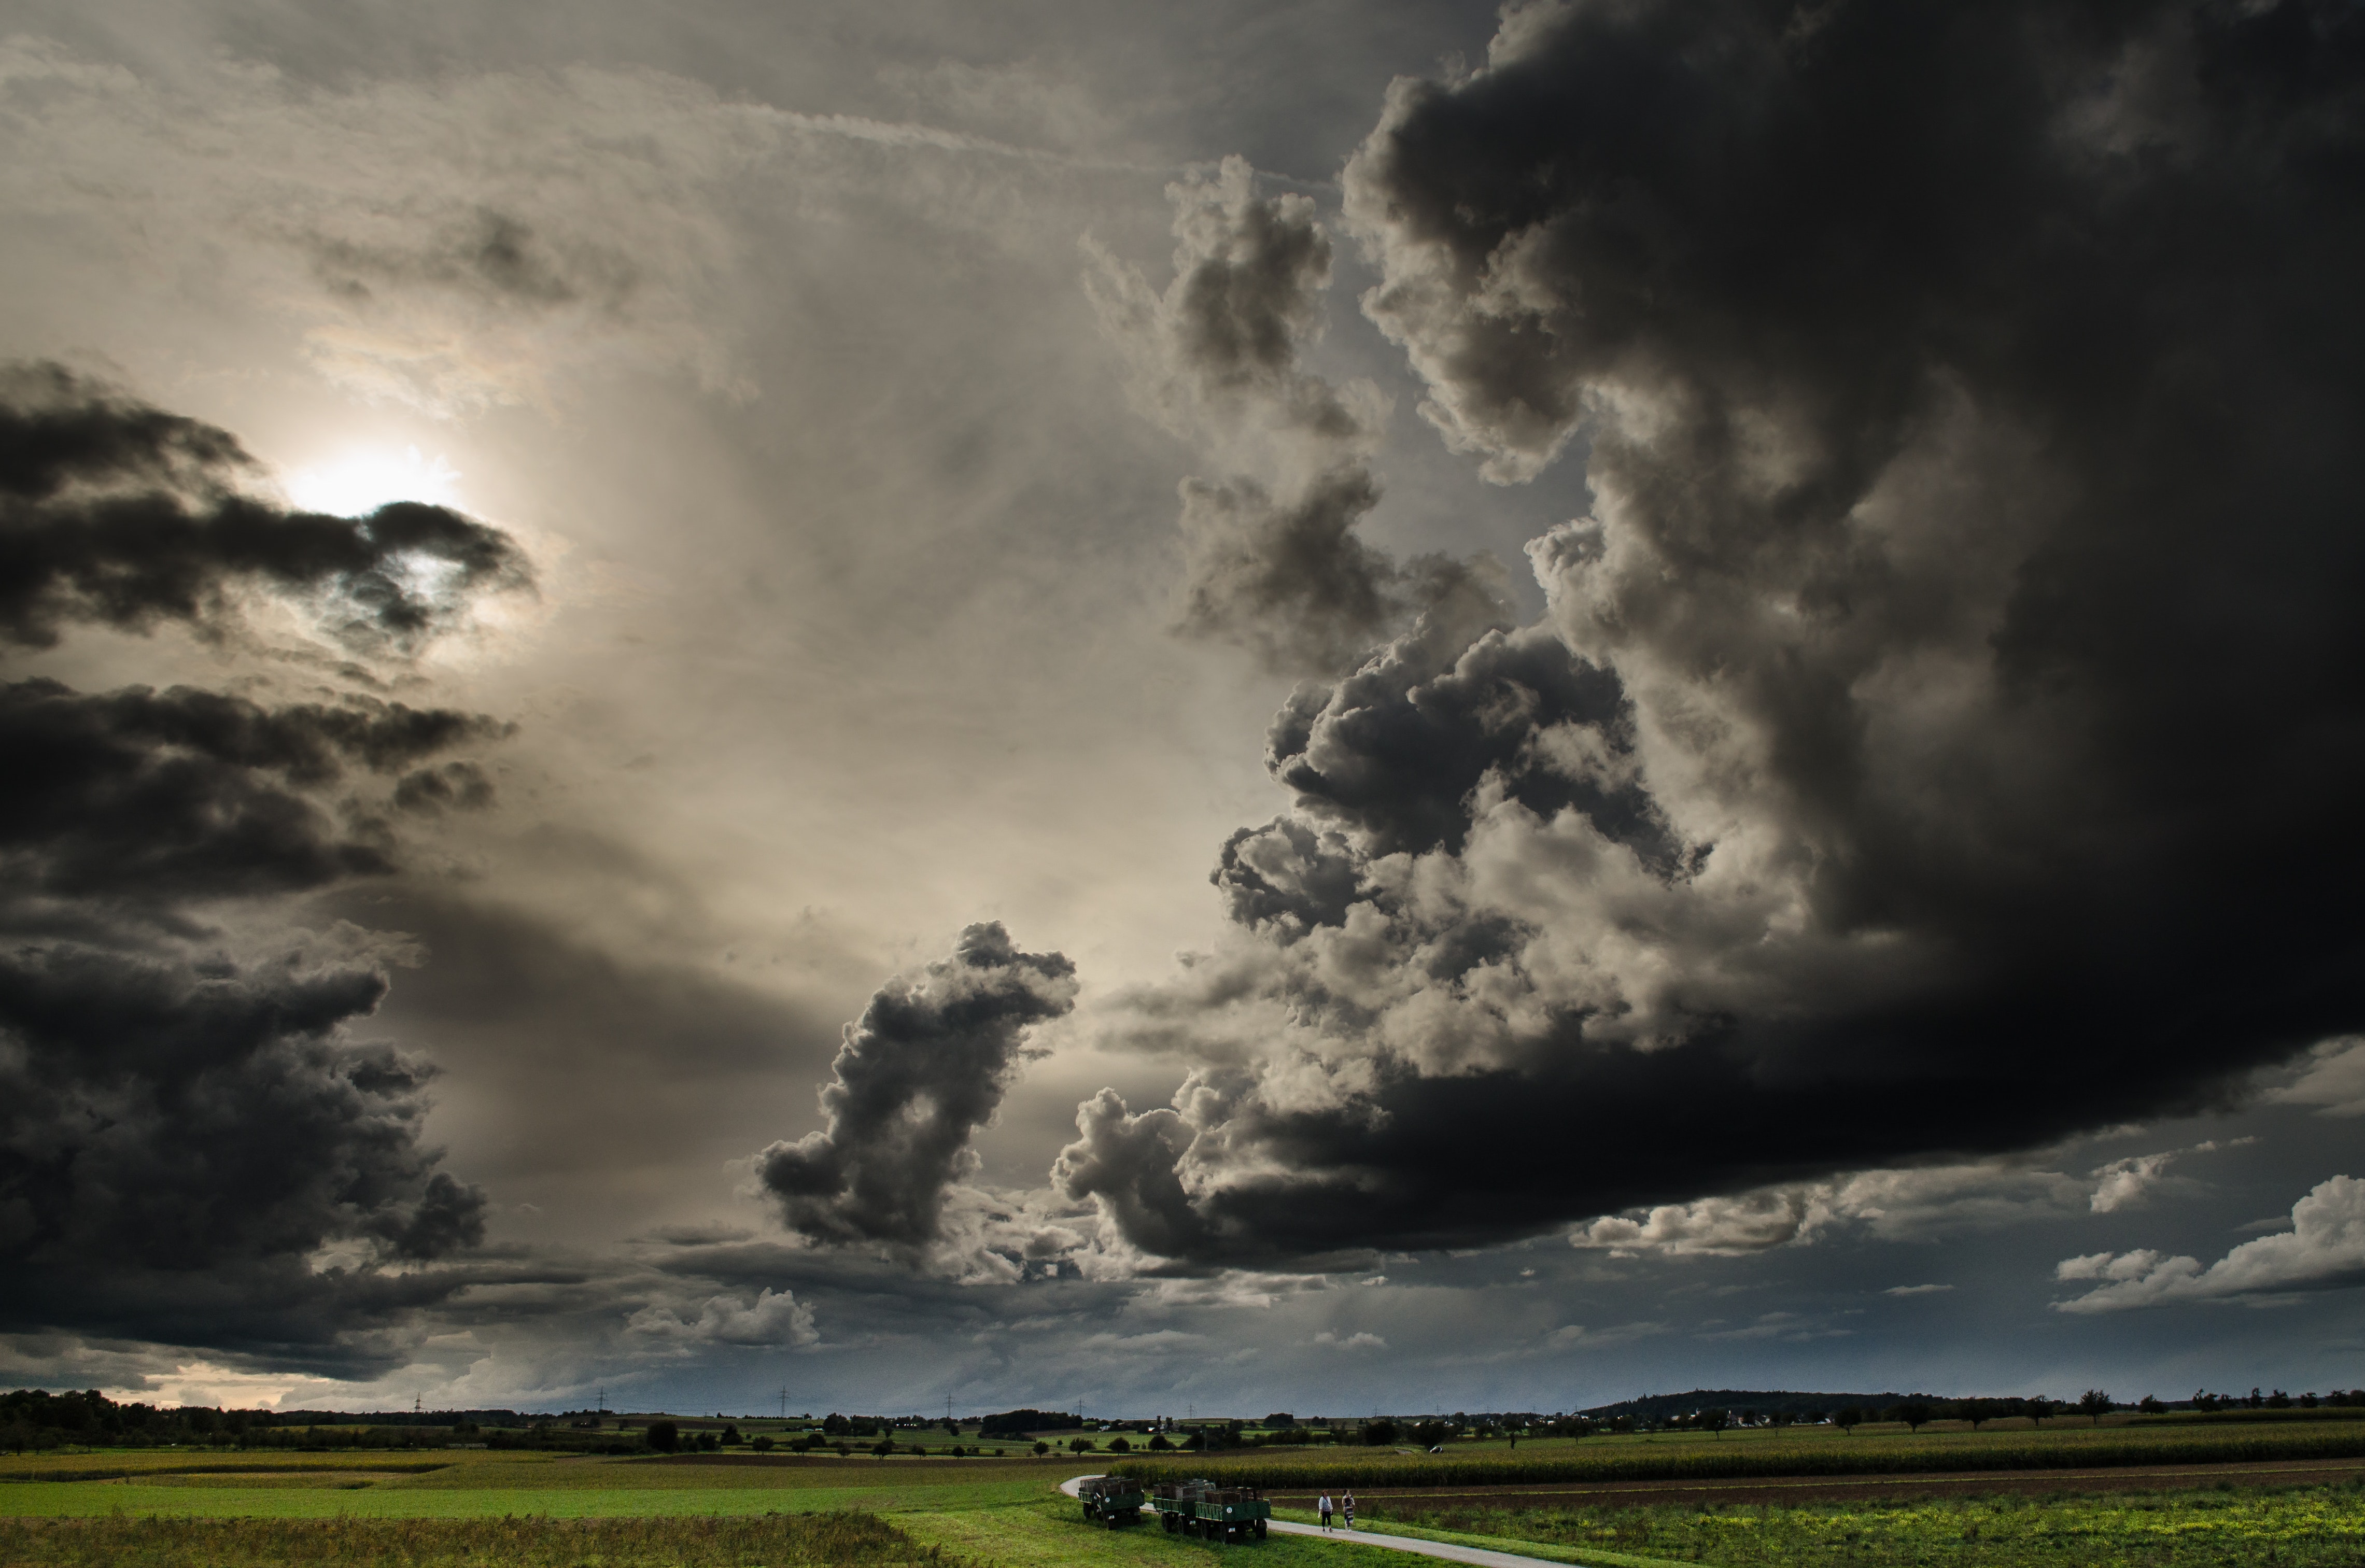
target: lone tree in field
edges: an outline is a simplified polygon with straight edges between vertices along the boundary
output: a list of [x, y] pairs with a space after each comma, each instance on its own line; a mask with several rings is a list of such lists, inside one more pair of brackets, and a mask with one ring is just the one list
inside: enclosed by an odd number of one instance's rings
[[2108, 1412], [2113, 1406], [2108, 1394], [2100, 1388], [2088, 1389], [2079, 1398], [2077, 1407], [2080, 1413], [2088, 1414], [2093, 1425], [2098, 1426], [2100, 1415]]
[[1851, 1406], [1840, 1409], [1833, 1418], [1834, 1423], [1845, 1432], [1852, 1433], [1853, 1429], [1865, 1419], [1865, 1412], [1857, 1406]]
[[1929, 1405], [1916, 1401], [1906, 1401], [1890, 1406], [1884, 1414], [1886, 1419], [1908, 1425], [1910, 1431], [1918, 1433], [1918, 1428], [1933, 1419], [1933, 1410]]

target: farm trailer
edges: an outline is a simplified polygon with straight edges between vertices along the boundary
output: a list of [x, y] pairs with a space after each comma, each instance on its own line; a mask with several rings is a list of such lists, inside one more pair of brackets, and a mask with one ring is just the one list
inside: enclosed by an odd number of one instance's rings
[[1220, 1544], [1266, 1538], [1272, 1507], [1253, 1487], [1219, 1487], [1206, 1481], [1160, 1484], [1151, 1489], [1148, 1504], [1160, 1516], [1164, 1529], [1206, 1539]]
[[1138, 1484], [1116, 1475], [1088, 1478], [1077, 1487], [1085, 1520], [1091, 1523], [1104, 1524], [1113, 1530], [1126, 1524], [1139, 1522], [1145, 1498]]

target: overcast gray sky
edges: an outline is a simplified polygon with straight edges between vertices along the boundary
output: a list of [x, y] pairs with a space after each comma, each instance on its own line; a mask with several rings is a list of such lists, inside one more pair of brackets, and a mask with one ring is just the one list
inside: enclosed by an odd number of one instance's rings
[[30, 4], [0, 46], [0, 658], [10, 737], [0, 1017], [0, 1380], [247, 1404], [765, 1408], [1177, 1410], [1561, 1409], [1690, 1385], [2158, 1395], [2364, 1384], [2364, 924], [2348, 823], [2365, 759], [2359, 241], [2341, 174], [2365, 148], [2365, 62], [2351, 6], [1464, 6]]

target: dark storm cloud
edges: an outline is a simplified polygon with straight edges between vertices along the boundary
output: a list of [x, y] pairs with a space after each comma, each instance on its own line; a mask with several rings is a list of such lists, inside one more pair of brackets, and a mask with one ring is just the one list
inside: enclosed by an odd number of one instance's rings
[[[237, 1350], [289, 1364], [351, 1371], [398, 1362], [415, 1314], [449, 1298], [467, 1277], [442, 1265], [483, 1239], [485, 1194], [444, 1170], [420, 1137], [432, 1066], [348, 1033], [376, 1008], [388, 982], [372, 949], [405, 946], [348, 927], [325, 939], [285, 925], [271, 899], [395, 872], [403, 850], [391, 812], [488, 804], [491, 786], [478, 765], [445, 754], [504, 737], [513, 727], [476, 714], [360, 698], [279, 705], [184, 686], [85, 693], [38, 678], [0, 683], [0, 914], [16, 941], [0, 964], [0, 1326]], [[254, 465], [228, 432], [152, 408], [48, 365], [0, 376], [0, 642], [46, 648], [78, 623], [141, 631], [169, 620], [225, 634], [249, 593], [274, 593], [318, 615], [332, 636], [374, 653], [411, 653], [481, 594], [527, 584], [523, 557], [503, 534], [441, 508], [398, 504], [355, 521], [290, 512], [235, 490]]]
[[479, 765], [465, 761], [454, 761], [418, 770], [401, 778], [393, 795], [394, 805], [409, 812], [432, 812], [443, 810], [480, 810], [489, 806], [495, 798], [494, 785]]
[[264, 589], [311, 602], [329, 634], [363, 651], [405, 653], [444, 627], [474, 594], [531, 586], [527, 562], [506, 534], [443, 508], [399, 501], [353, 520], [289, 510], [231, 487], [255, 465], [230, 433], [144, 405], [53, 365], [26, 365], [0, 374], [0, 639], [35, 648], [55, 644], [62, 626], [81, 622], [138, 631], [172, 620], [219, 633], [232, 622], [241, 592]]
[[1877, 1165], [2026, 1148], [2080, 1129], [2224, 1102], [2247, 1073], [2365, 1019], [2353, 794], [2365, 767], [2365, 16], [2349, 5], [1844, 6], [1547, 6], [1510, 13], [1486, 68], [1453, 84], [1404, 82], [1347, 175], [1348, 212], [1383, 275], [1364, 305], [1429, 383], [1429, 418], [1504, 481], [1532, 475], [1583, 428], [1595, 510], [1531, 546], [1548, 622], [1389, 667], [1396, 650], [1284, 711], [1270, 746], [1297, 815], [1230, 845], [1218, 878], [1256, 935], [1201, 964], [1158, 1005], [1260, 1050], [1193, 1075], [1169, 1112], [1088, 1102], [1060, 1178], [1136, 1245], [1201, 1261], [1503, 1238], [1604, 1212]]
[[[1281, 670], [1333, 669], [1352, 665], [1386, 629], [1407, 619], [1435, 589], [1435, 573], [1406, 570], [1352, 532], [1380, 498], [1376, 482], [1362, 465], [1351, 465], [1320, 475], [1292, 498], [1278, 500], [1252, 481], [1239, 479], [1224, 485], [1185, 480], [1181, 521], [1189, 572], [1179, 628], [1185, 635], [1234, 642], [1256, 652], [1269, 667]], [[1454, 569], [1439, 561], [1443, 575]]]
[[[0, 750], [13, 759], [0, 783], [0, 863], [16, 897], [93, 898], [163, 910], [188, 898], [213, 898], [317, 887], [348, 877], [393, 870], [392, 837], [381, 823], [323, 795], [353, 767], [388, 775], [456, 745], [496, 738], [509, 728], [476, 715], [383, 703], [267, 708], [246, 700], [181, 687], [159, 693], [140, 687], [95, 696], [77, 693], [52, 680], [0, 684]], [[396, 788], [398, 804], [417, 778], [431, 778], [448, 794], [488, 784], [472, 768], [459, 775], [421, 769]]]
[[450, 1283], [398, 1285], [314, 1271], [304, 1260], [328, 1243], [353, 1243], [358, 1259], [432, 1262], [481, 1238], [483, 1194], [440, 1171], [418, 1137], [430, 1068], [388, 1047], [345, 1045], [342, 1028], [374, 1009], [387, 984], [375, 968], [194, 964], [53, 943], [0, 956], [0, 1293], [8, 1327], [70, 1327], [84, 1332], [251, 1349], [266, 1340], [328, 1341], [400, 1305], [448, 1293]]
[[1441, 655], [1432, 638], [1409, 638], [1385, 648], [1334, 688], [1302, 688], [1277, 717], [1268, 735], [1268, 767], [1313, 818], [1351, 829], [1369, 855], [1463, 848], [1471, 825], [1470, 795], [1491, 774], [1508, 796], [1543, 817], [1576, 805], [1605, 832], [1664, 864], [1669, 854], [1651, 803], [1635, 778], [1631, 717], [1614, 678], [1576, 659], [1549, 627], [1533, 626], [1512, 631], [1498, 629]]
[[1010, 1077], [1026, 1057], [1022, 1037], [1027, 1026], [1070, 1011], [1077, 990], [1072, 963], [1060, 955], [1020, 952], [999, 923], [968, 926], [950, 958], [928, 965], [917, 979], [900, 978], [879, 990], [858, 1021], [846, 1027], [831, 1081], [820, 1091], [828, 1126], [794, 1143], [776, 1142], [760, 1155], [760, 1180], [791, 1227], [819, 1242], [880, 1242], [912, 1249], [939, 1240], [947, 1189], [974, 1166], [970, 1138], [998, 1109]]

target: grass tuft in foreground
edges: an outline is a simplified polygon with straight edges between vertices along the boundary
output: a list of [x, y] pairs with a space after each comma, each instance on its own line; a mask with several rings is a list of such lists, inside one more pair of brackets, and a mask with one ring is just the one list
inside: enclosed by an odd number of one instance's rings
[[57, 1520], [0, 1519], [0, 1562], [11, 1568], [184, 1568], [192, 1564], [235, 1564], [241, 1568], [329, 1564], [344, 1568], [963, 1568], [936, 1547], [921, 1545], [873, 1514], [843, 1511], [814, 1514], [723, 1517], [430, 1518], [230, 1519], [122, 1516]]

